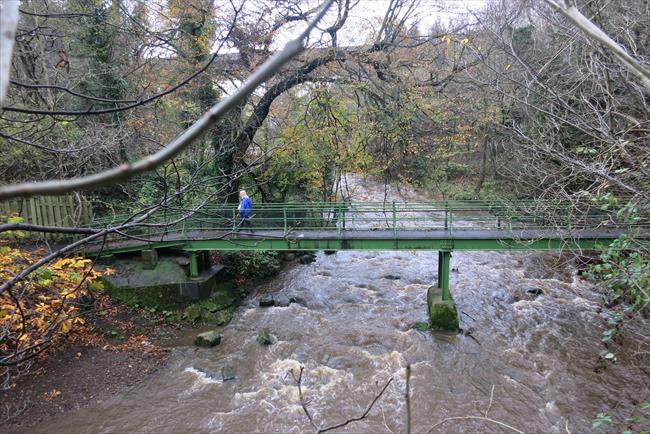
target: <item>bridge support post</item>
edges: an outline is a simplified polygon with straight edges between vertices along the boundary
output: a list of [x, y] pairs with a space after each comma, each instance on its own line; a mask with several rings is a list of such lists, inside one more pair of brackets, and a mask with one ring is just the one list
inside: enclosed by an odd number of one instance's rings
[[452, 331], [457, 332], [459, 328], [458, 316], [455, 303], [452, 298], [449, 289], [449, 270], [450, 266], [451, 252], [447, 251], [440, 251], [438, 257], [438, 279], [437, 286], [430, 286], [427, 292], [427, 302], [431, 328], [435, 330]]
[[199, 277], [199, 266], [197, 252], [191, 250], [190, 255], [190, 277], [194, 278]]
[[438, 276], [437, 287], [441, 289], [442, 296], [442, 300], [451, 300], [449, 289], [449, 280], [450, 266], [451, 252], [447, 251], [438, 251]]

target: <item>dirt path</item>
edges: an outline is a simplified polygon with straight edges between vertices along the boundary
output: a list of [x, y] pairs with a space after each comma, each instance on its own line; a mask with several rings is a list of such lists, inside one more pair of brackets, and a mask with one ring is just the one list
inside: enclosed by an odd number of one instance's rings
[[142, 311], [130, 308], [105, 299], [101, 308], [87, 315], [90, 330], [71, 338], [65, 347], [46, 352], [43, 357], [33, 362], [27, 373], [19, 377], [0, 392], [0, 418], [2, 422], [2, 432], [22, 432], [50, 417], [100, 403], [126, 391], [148, 378], [166, 363], [168, 350], [159, 344], [173, 337], [180, 331], [177, 326], [167, 324], [155, 315], [143, 315]]

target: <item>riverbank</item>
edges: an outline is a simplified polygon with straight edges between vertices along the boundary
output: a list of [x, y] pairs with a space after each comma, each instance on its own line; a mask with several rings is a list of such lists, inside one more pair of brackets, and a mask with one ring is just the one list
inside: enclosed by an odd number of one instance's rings
[[88, 326], [84, 331], [70, 336], [62, 347], [50, 350], [32, 362], [30, 367], [21, 366], [23, 374], [16, 377], [5, 390], [0, 391], [0, 399], [4, 404], [1, 409], [3, 432], [21, 432], [49, 418], [99, 404], [117, 395], [123, 394], [136, 385], [146, 380], [168, 362], [168, 349], [164, 347], [164, 342], [176, 336], [182, 328], [177, 325], [167, 324], [161, 315], [147, 315], [142, 310], [129, 307], [106, 296], [102, 296], [96, 301], [95, 308], [84, 316]]

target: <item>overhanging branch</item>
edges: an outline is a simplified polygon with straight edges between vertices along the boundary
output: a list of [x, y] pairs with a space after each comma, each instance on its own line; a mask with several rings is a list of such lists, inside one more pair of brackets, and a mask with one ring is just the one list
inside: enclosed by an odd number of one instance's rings
[[235, 94], [222, 100], [205, 113], [202, 117], [180, 135], [161, 150], [134, 163], [122, 165], [96, 174], [83, 177], [11, 185], [0, 188], [0, 200], [21, 196], [26, 197], [37, 195], [60, 194], [73, 191], [101, 186], [128, 179], [137, 174], [152, 170], [175, 156], [185, 149], [206, 131], [213, 126], [229, 111], [235, 107], [260, 85], [272, 76], [286, 63], [303, 49], [303, 41], [322, 18], [334, 0], [328, 0], [319, 13], [298, 38], [287, 43], [285, 47], [256, 70]]

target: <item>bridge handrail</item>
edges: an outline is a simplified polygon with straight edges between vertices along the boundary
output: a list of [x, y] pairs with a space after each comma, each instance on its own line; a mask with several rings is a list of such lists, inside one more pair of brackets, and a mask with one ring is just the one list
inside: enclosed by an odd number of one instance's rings
[[[650, 207], [642, 207], [639, 213], [642, 217], [635, 222], [626, 221], [617, 214], [623, 206], [603, 208], [592, 202], [577, 203], [573, 202], [524, 200], [516, 201], [460, 201], [449, 200], [429, 202], [359, 202], [355, 201], [320, 203], [258, 203], [253, 206], [253, 226], [256, 231], [280, 231], [284, 238], [297, 231], [335, 230], [339, 237], [349, 230], [360, 231], [390, 230], [395, 238], [399, 230], [436, 231], [446, 231], [451, 239], [458, 230], [468, 231], [494, 229], [510, 231], [564, 228], [571, 230], [579, 229], [650, 228]], [[126, 231], [129, 236], [145, 240], [175, 237], [179, 239], [188, 239], [201, 232], [214, 232], [216, 236], [237, 236], [240, 221], [236, 216], [237, 204], [210, 204], [198, 210], [171, 207], [160, 210], [143, 223]], [[132, 215], [123, 214], [94, 219], [87, 225], [93, 227], [107, 227], [126, 222]]]

